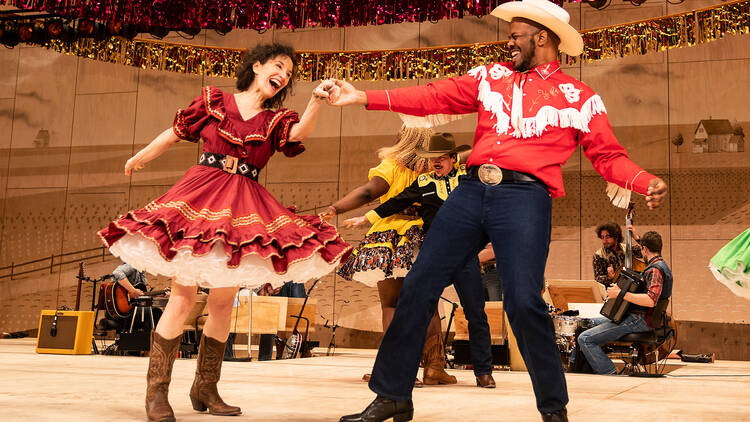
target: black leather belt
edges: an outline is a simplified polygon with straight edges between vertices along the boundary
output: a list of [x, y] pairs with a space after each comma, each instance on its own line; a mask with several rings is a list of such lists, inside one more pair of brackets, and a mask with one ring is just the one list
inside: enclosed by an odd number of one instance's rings
[[479, 179], [483, 183], [489, 185], [494, 185], [502, 183], [527, 182], [534, 182], [539, 183], [545, 186], [540, 180], [528, 174], [516, 171], [505, 169], [492, 164], [484, 164], [480, 166], [472, 166], [467, 170], [467, 174], [471, 177]]
[[257, 182], [260, 171], [257, 167], [242, 161], [239, 158], [228, 155], [206, 152], [202, 152], [197, 164], [220, 169], [229, 173], [241, 175], [249, 178]]

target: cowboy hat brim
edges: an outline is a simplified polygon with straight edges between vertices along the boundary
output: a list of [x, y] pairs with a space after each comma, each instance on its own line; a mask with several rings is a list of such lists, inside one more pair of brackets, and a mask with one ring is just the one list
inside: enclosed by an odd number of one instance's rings
[[426, 150], [419, 145], [415, 150], [416, 155], [425, 158], [433, 158], [455, 153], [458, 153], [470, 150], [472, 146], [466, 145], [459, 145], [454, 148], [450, 150], [434, 151]]
[[571, 56], [577, 56], [583, 53], [583, 41], [581, 35], [575, 28], [559, 19], [541, 8], [527, 2], [516, 1], [512, 1], [500, 5], [491, 12], [492, 15], [509, 22], [515, 17], [525, 18], [538, 23], [548, 28], [560, 38], [559, 50]]

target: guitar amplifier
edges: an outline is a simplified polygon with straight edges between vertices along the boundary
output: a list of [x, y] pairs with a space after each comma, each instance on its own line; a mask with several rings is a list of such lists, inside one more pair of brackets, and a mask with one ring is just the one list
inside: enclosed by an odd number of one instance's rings
[[66, 311], [42, 310], [40, 317], [36, 351], [38, 353], [67, 354], [91, 354], [94, 323], [94, 311]]
[[621, 271], [617, 280], [617, 284], [621, 291], [617, 297], [613, 299], [608, 299], [604, 304], [600, 312], [600, 314], [619, 324], [627, 315], [630, 302], [624, 300], [624, 296], [627, 292], [636, 293], [642, 290], [644, 286], [641, 273], [625, 268], [624, 267]]

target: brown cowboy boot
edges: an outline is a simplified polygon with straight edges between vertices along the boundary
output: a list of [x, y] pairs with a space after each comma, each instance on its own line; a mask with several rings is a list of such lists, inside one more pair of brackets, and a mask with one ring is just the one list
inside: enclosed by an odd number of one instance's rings
[[183, 336], [178, 336], [173, 339], [166, 339], [162, 337], [154, 331], [151, 332], [151, 345], [150, 349], [149, 364], [147, 375], [147, 387], [145, 403], [148, 420], [154, 422], [170, 422], [175, 421], [174, 413], [168, 401], [168, 390], [171, 379], [172, 368]]
[[238, 415], [242, 413], [239, 407], [227, 405], [220, 397], [217, 390], [217, 386], [220, 376], [226, 342], [220, 342], [203, 334], [200, 342], [195, 378], [189, 395], [194, 409], [198, 411], [204, 411], [208, 409], [210, 414], [224, 416], [231, 416]]
[[424, 372], [423, 383], [426, 385], [451, 384], [456, 384], [457, 380], [455, 376], [450, 375], [444, 370], [445, 364], [445, 357], [443, 349], [442, 333], [438, 331], [437, 333], [432, 334], [427, 337], [423, 351]]

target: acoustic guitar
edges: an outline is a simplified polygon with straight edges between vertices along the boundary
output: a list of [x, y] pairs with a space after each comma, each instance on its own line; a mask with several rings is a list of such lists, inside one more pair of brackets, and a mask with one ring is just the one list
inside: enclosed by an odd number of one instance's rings
[[[126, 289], [116, 281], [104, 283], [101, 287], [101, 290], [104, 301], [104, 308], [109, 315], [114, 318], [125, 318], [129, 316], [134, 306]], [[155, 296], [162, 295], [168, 292], [170, 290], [168, 289], [146, 292], [142, 296]]]

